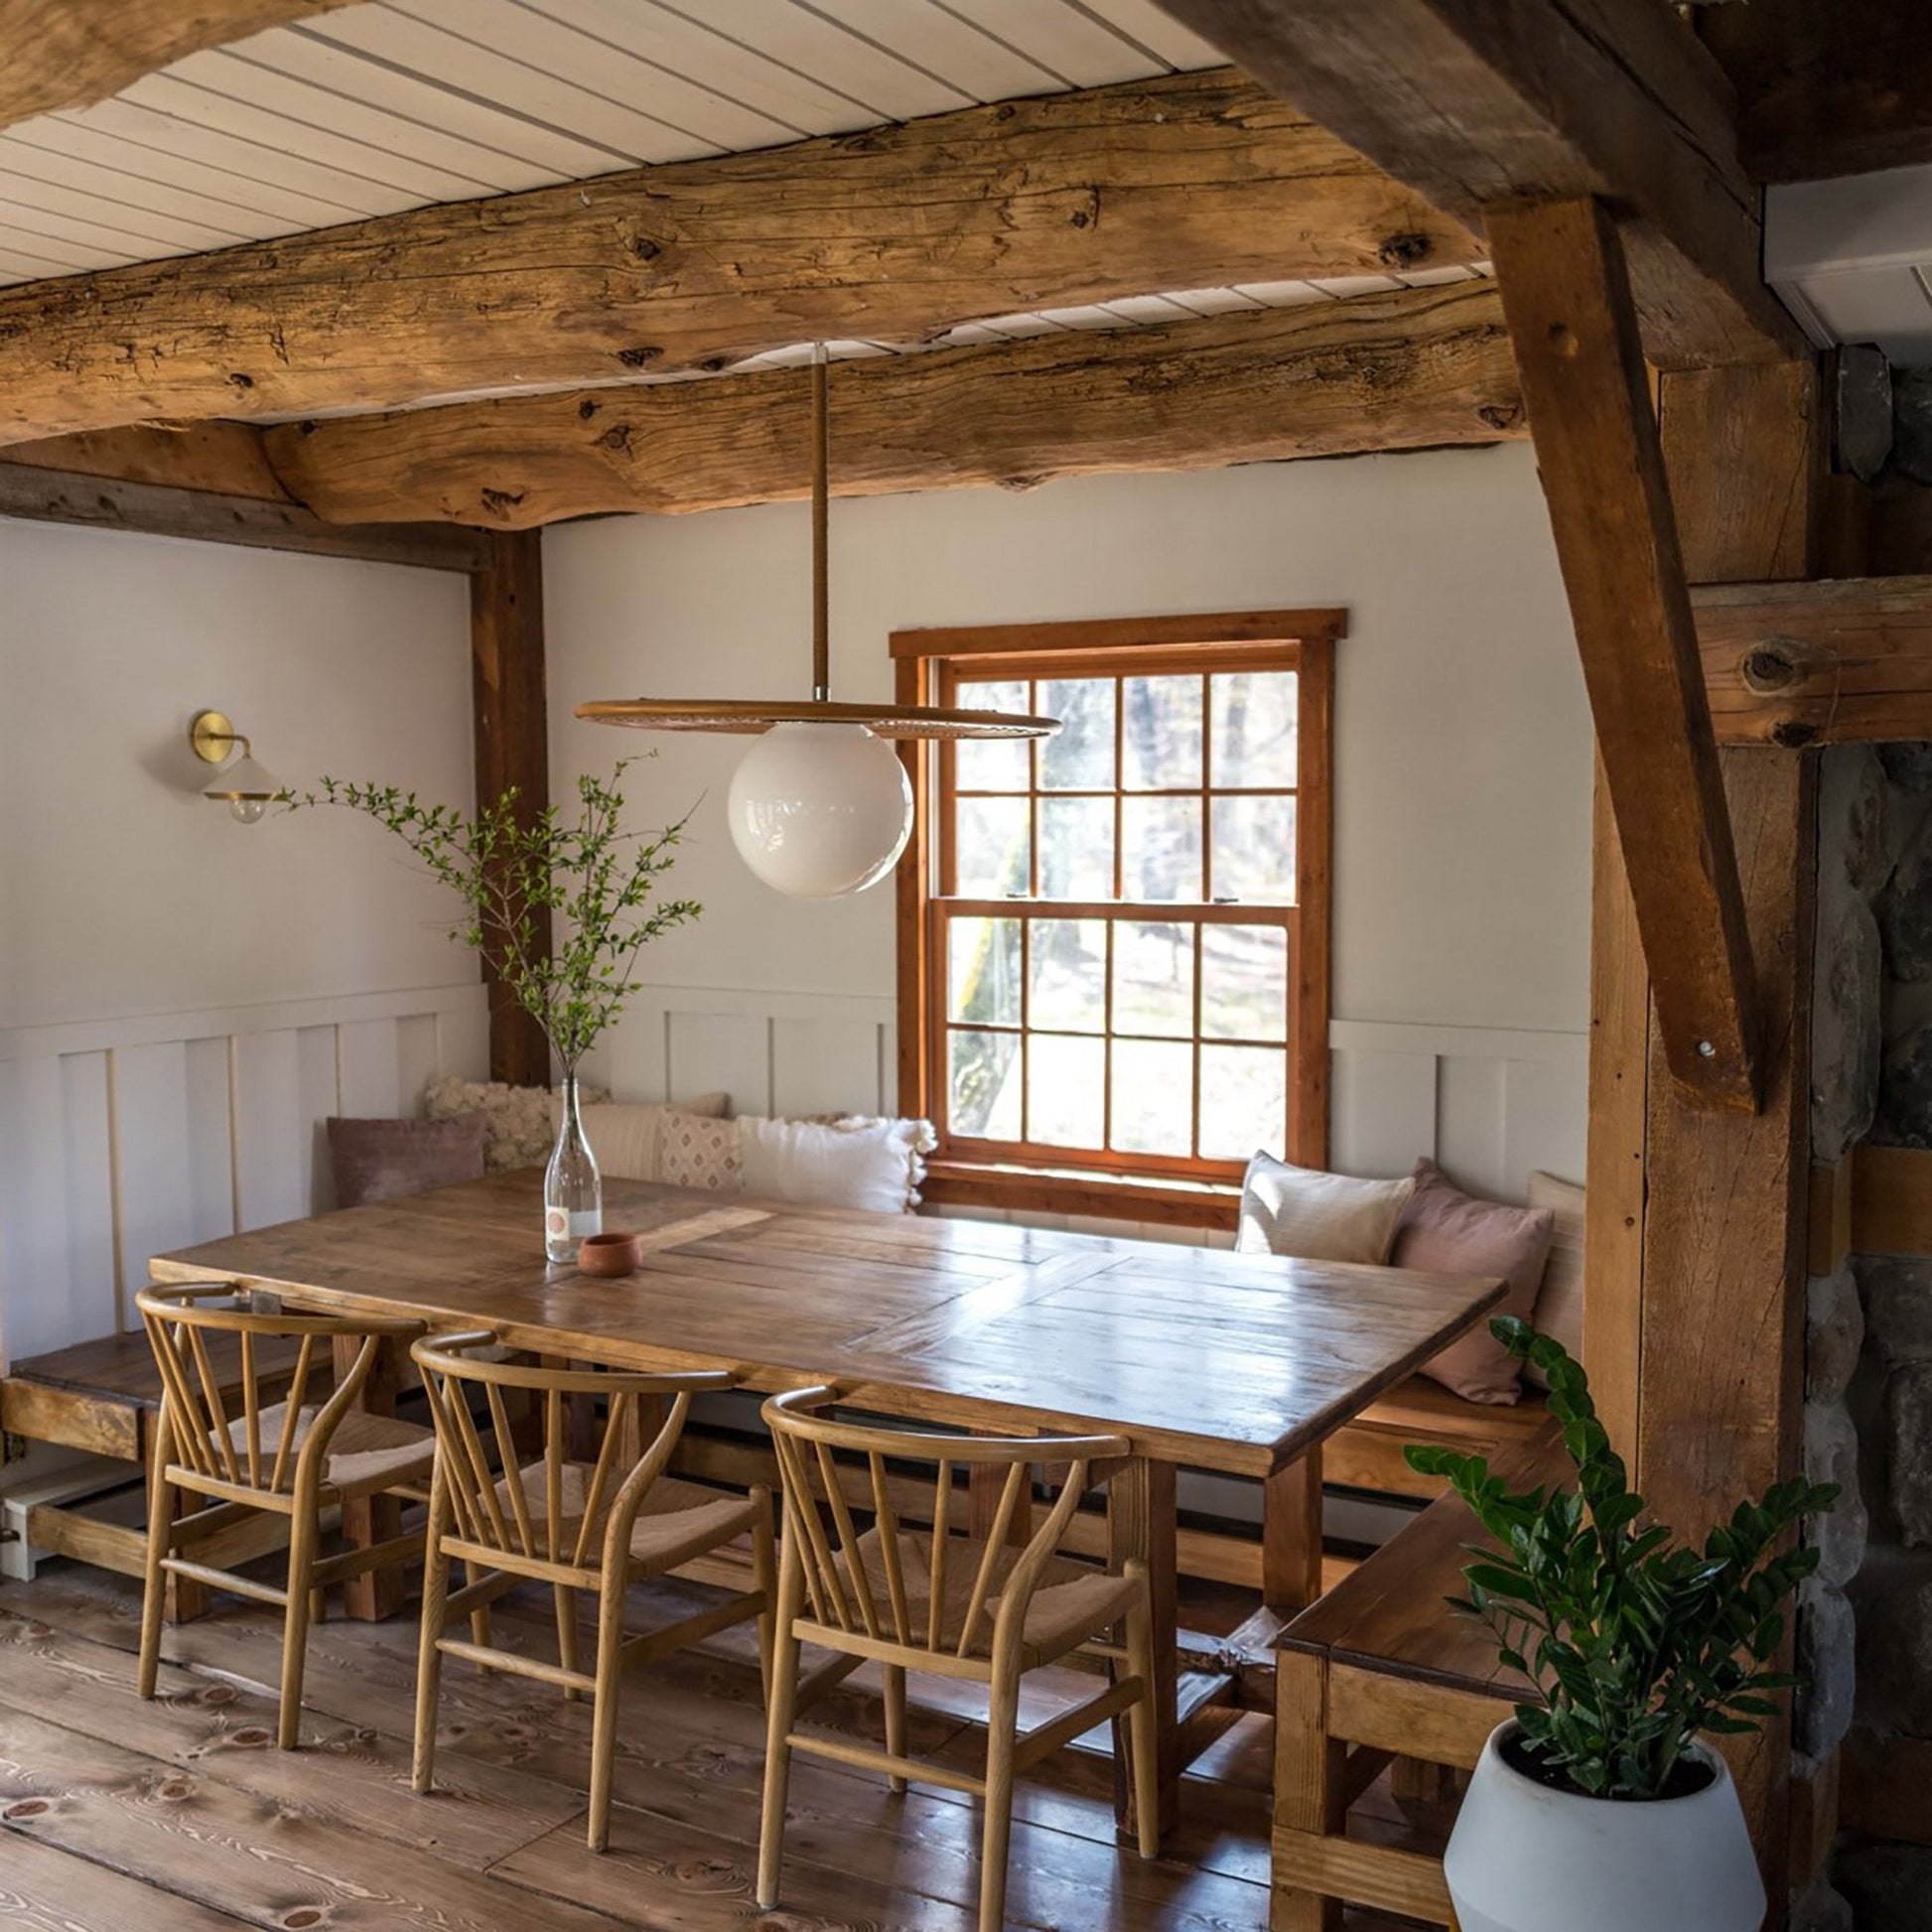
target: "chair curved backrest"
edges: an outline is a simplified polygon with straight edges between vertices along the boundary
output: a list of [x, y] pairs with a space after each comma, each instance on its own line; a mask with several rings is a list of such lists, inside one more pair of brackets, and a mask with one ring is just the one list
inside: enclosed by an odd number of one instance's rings
[[[412, 1345], [412, 1358], [422, 1372], [437, 1441], [436, 1480], [448, 1517], [445, 1530], [479, 1560], [504, 1559], [527, 1574], [585, 1570], [608, 1549], [624, 1546], [649, 1489], [669, 1462], [695, 1394], [730, 1389], [736, 1381], [728, 1372], [642, 1373], [592, 1365], [561, 1367], [479, 1356], [500, 1340], [491, 1329], [426, 1337]], [[521, 1392], [540, 1399], [541, 1462], [526, 1462], [515, 1436], [505, 1392]], [[572, 1459], [572, 1399], [606, 1404], [603, 1436], [592, 1461]], [[653, 1425], [652, 1405], [669, 1404]]]
[[[163, 1381], [162, 1452], [198, 1488], [222, 1495], [292, 1498], [320, 1488], [333, 1437], [363, 1388], [384, 1342], [413, 1339], [424, 1331], [420, 1321], [260, 1311], [246, 1305], [246, 1291], [233, 1282], [150, 1285], [135, 1297]], [[264, 1382], [283, 1379], [264, 1365], [262, 1342], [294, 1339], [300, 1344], [285, 1394], [264, 1402]], [[239, 1368], [231, 1383], [210, 1356], [209, 1339], [230, 1334], [238, 1340]], [[335, 1344], [345, 1339], [360, 1343], [346, 1367], [337, 1371]], [[234, 1415], [225, 1383], [239, 1402]]]
[[[997, 1624], [1024, 1624], [1028, 1602], [1062, 1543], [1083, 1496], [1133, 1453], [1121, 1436], [977, 1437], [838, 1421], [820, 1413], [841, 1399], [833, 1388], [817, 1387], [774, 1395], [761, 1408], [777, 1452], [783, 1495], [786, 1564], [800, 1563], [813, 1619], [827, 1628], [942, 1658], [964, 1659], [978, 1652], [989, 1602], [998, 1598]], [[984, 1546], [961, 1557], [972, 1568], [950, 1573], [955, 1471], [1003, 1466], [1008, 1469]], [[1053, 1506], [1021, 1548], [1010, 1540], [1036, 1465], [1068, 1465]], [[909, 1462], [934, 1465], [930, 1507], [910, 1511], [904, 1481], [891, 1466]], [[867, 1482], [859, 1484], [858, 1511], [872, 1516], [872, 1527], [861, 1533], [841, 1477], [840, 1453], [864, 1455]]]

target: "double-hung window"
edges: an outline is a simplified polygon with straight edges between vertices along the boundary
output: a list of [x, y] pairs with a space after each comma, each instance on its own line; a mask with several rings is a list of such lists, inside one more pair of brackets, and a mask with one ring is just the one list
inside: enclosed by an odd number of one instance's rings
[[1325, 1157], [1331, 669], [1343, 613], [1315, 611], [901, 632], [894, 637], [901, 700], [1049, 714], [1063, 723], [1050, 740], [942, 742], [916, 754], [920, 845], [900, 874], [900, 1108], [930, 1115], [939, 1133], [933, 1195], [1097, 1210], [1097, 1198], [1209, 1223], [1226, 1218], [1231, 1190], [1257, 1148], [1315, 1166]]

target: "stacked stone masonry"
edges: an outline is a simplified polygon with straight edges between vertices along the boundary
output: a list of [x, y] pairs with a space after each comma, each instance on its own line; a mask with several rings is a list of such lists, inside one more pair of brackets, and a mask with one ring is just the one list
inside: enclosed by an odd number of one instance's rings
[[[1839, 1272], [1808, 1283], [1805, 1441], [1807, 1473], [1845, 1488], [1835, 1513], [1811, 1527], [1823, 1560], [1801, 1602], [1797, 1733], [1801, 1775], [1820, 1770], [1840, 1747], [1874, 1765], [1894, 1737], [1932, 1739], [1932, 1256], [1855, 1255]], [[1819, 878], [1811, 1109], [1812, 1161], [1830, 1167], [1863, 1141], [1932, 1149], [1932, 745], [1834, 748], [1823, 755], [1820, 789]], [[1831, 1877], [1797, 1902], [1791, 1923], [1802, 1932], [1924, 1932], [1932, 1923], [1932, 1848], [1848, 1838], [1839, 1847]]]

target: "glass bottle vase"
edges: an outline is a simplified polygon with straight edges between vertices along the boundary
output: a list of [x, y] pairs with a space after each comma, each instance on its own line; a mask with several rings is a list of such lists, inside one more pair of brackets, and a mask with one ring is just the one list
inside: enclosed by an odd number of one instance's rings
[[544, 1214], [546, 1255], [550, 1262], [575, 1262], [582, 1239], [602, 1231], [602, 1187], [598, 1166], [585, 1134], [580, 1111], [578, 1079], [574, 1069], [566, 1069], [562, 1090], [562, 1108], [558, 1137], [545, 1173]]

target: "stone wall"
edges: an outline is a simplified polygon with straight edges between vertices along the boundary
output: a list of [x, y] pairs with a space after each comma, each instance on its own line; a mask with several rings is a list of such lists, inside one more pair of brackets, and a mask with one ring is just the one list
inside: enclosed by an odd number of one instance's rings
[[[1856, 1255], [1836, 1274], [1809, 1282], [1805, 1443], [1807, 1473], [1845, 1486], [1835, 1513], [1812, 1528], [1824, 1556], [1802, 1598], [1798, 1648], [1806, 1681], [1796, 1712], [1801, 1774], [1821, 1769], [1839, 1745], [1870, 1764], [1894, 1735], [1932, 1740], [1932, 1257]], [[1814, 1163], [1835, 1164], [1863, 1140], [1932, 1149], [1932, 745], [1837, 748], [1824, 754], [1820, 789], [1819, 884], [1811, 1121]], [[1922, 1932], [1932, 1921], [1932, 1849], [1848, 1839], [1840, 1845], [1832, 1879], [1802, 1900], [1793, 1922], [1805, 1932], [1856, 1925], [1870, 1932]]]

